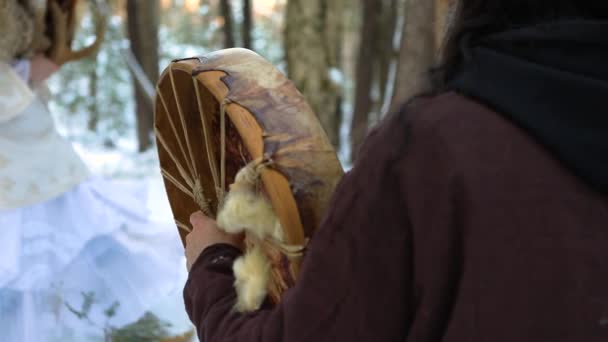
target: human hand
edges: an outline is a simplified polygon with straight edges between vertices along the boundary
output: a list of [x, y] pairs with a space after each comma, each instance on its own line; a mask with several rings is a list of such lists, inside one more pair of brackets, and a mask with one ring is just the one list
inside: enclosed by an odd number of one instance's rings
[[59, 66], [55, 63], [43, 55], [37, 55], [31, 59], [30, 72], [30, 80], [34, 86], [38, 86], [52, 75], [59, 70]]
[[232, 235], [222, 231], [214, 220], [206, 216], [200, 211], [191, 215], [190, 219], [193, 229], [186, 237], [186, 251], [187, 267], [189, 271], [205, 248], [217, 244], [227, 244], [232, 245], [238, 248], [242, 248], [243, 239], [242, 235]]

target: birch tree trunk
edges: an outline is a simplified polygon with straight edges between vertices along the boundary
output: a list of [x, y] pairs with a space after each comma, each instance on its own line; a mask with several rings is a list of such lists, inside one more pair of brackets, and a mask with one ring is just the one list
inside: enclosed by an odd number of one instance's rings
[[339, 143], [339, 131], [341, 120], [341, 106], [342, 84], [335, 79], [341, 72], [341, 52], [340, 48], [344, 22], [343, 0], [289, 0], [287, 4], [285, 35], [285, 47], [288, 75], [305, 97], [319, 118], [322, 125], [334, 146], [338, 149]]
[[428, 75], [428, 71], [434, 65], [436, 53], [436, 46], [435, 19], [436, 13], [435, 0], [407, 0], [405, 8], [405, 17], [399, 61], [396, 78], [395, 91], [391, 103], [390, 112], [396, 111], [412, 97], [429, 88], [430, 84]]
[[[159, 5], [158, 0], [127, 0], [128, 32], [132, 52], [151, 82], [156, 83], [159, 76], [158, 30], [159, 22]], [[137, 81], [134, 81], [136, 104], [137, 126], [137, 133], [140, 151], [146, 151], [152, 144], [153, 122], [153, 104]]]

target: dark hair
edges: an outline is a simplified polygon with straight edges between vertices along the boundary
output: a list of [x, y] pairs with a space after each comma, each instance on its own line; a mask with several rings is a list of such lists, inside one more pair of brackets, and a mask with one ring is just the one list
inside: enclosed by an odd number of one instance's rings
[[510, 29], [549, 22], [557, 20], [578, 19], [604, 20], [608, 19], [608, 0], [457, 0], [458, 5], [450, 24], [438, 65], [431, 73], [433, 92], [440, 92], [444, 90], [447, 83], [458, 69], [463, 57], [463, 52], [481, 37]]

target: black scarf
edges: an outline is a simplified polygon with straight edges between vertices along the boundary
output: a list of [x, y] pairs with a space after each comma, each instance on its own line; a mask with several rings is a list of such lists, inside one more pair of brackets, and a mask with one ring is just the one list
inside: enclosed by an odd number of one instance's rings
[[550, 151], [579, 177], [598, 190], [608, 193], [608, 22], [564, 21], [507, 31], [485, 37], [468, 48], [464, 48], [465, 59], [459, 71], [449, 83], [449, 88], [458, 91], [491, 107], [525, 130]]

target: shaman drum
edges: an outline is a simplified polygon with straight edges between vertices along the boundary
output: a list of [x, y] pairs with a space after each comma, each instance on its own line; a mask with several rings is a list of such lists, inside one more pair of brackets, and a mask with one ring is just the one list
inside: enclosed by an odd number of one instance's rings
[[318, 227], [336, 185], [343, 173], [335, 151], [312, 110], [300, 93], [287, 78], [267, 61], [252, 51], [241, 49], [227, 49], [199, 57], [174, 61], [163, 72], [157, 85], [155, 128], [162, 174], [172, 210], [183, 241], [189, 230], [189, 216], [198, 209], [215, 218], [221, 227], [231, 233], [245, 232], [246, 252], [234, 265], [238, 298], [236, 309], [250, 311], [258, 308], [267, 295], [276, 303], [286, 289], [294, 285], [305, 244]]

